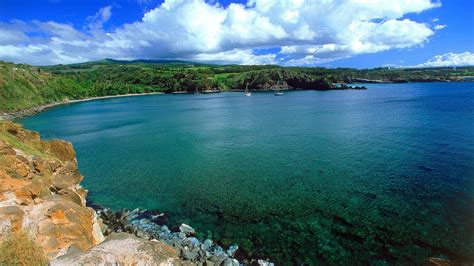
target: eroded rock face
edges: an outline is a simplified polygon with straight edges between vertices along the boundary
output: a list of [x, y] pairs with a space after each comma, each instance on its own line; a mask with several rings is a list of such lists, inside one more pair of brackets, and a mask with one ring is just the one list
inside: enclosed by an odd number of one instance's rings
[[158, 241], [148, 241], [130, 234], [124, 233], [113, 233], [105, 241], [86, 252], [72, 251], [68, 254], [51, 261], [51, 265], [164, 265], [179, 264], [178, 251], [167, 245]]
[[42, 246], [50, 259], [63, 255], [71, 248], [82, 251], [87, 250], [104, 240], [94, 209], [86, 207], [86, 197], [87, 191], [79, 185], [83, 178], [78, 170], [74, 151], [71, 143], [59, 140], [49, 141], [42, 141], [37, 133], [25, 130], [18, 125], [10, 122], [0, 121], [0, 230], [0, 239], [7, 228], [18, 230], [22, 229], [31, 231], [36, 237], [35, 241]]

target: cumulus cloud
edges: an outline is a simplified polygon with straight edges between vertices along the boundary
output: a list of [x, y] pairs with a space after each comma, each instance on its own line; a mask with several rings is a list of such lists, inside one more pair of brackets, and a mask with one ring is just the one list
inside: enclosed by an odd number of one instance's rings
[[[375, 0], [371, 1], [351, 0], [318, 1], [310, 0], [284, 0], [280, 1], [258, 0], [250, 0], [245, 4], [233, 3], [225, 7], [214, 1], [196, 0], [165, 0], [162, 4], [144, 14], [142, 20], [120, 26], [107, 32], [103, 31], [103, 24], [109, 20], [112, 14], [110, 6], [104, 7], [86, 20], [87, 30], [79, 30], [70, 25], [51, 21], [45, 22], [21, 22], [0, 24], [0, 59], [37, 64], [68, 63], [99, 59], [107, 57], [121, 59], [156, 58], [181, 59], [208, 62], [247, 64], [303, 64], [308, 65], [327, 62], [359, 54], [372, 53], [393, 49], [400, 49], [424, 45], [435, 32], [436, 26], [432, 29], [428, 24], [404, 18], [407, 13], [418, 13], [441, 6], [438, 1], [426, 0]], [[257, 52], [270, 49], [280, 52], [262, 54]]]
[[413, 67], [421, 68], [424, 67], [438, 67], [461, 66], [474, 66], [474, 53], [468, 52], [458, 53], [454, 53], [450, 52], [450, 53], [443, 54], [441, 55], [437, 55], [427, 61], [427, 62], [414, 66]]
[[443, 29], [447, 27], [447, 25], [441, 24], [437, 25], [435, 25], [434, 28], [434, 30], [439, 30]]

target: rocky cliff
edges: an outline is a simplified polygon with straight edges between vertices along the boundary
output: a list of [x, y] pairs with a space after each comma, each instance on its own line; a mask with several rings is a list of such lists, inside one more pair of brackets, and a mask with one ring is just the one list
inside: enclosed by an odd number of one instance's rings
[[133, 264], [139, 262], [143, 264], [154, 264], [179, 262], [178, 252], [169, 246], [158, 241], [150, 241], [138, 238], [128, 234], [113, 234], [106, 241], [102, 232], [100, 223], [94, 210], [86, 206], [86, 196], [87, 192], [80, 184], [83, 177], [78, 170], [74, 151], [71, 143], [59, 140], [47, 141], [41, 140], [38, 133], [25, 130], [17, 124], [6, 121], [0, 121], [0, 241], [11, 231], [28, 231], [33, 237], [35, 242], [41, 246], [52, 264], [91, 263], [116, 263]]

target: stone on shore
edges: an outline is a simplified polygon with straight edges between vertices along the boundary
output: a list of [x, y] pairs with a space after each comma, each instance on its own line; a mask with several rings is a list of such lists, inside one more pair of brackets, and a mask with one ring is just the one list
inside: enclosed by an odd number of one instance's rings
[[180, 232], [184, 233], [186, 235], [195, 234], [195, 231], [193, 227], [192, 229], [192, 227], [188, 225], [183, 223], [179, 228], [180, 230]]
[[148, 241], [126, 233], [112, 233], [105, 241], [87, 251], [80, 252], [76, 251], [59, 257], [51, 262], [51, 265], [137, 265], [171, 265], [180, 261], [176, 250], [167, 245], [157, 241]]

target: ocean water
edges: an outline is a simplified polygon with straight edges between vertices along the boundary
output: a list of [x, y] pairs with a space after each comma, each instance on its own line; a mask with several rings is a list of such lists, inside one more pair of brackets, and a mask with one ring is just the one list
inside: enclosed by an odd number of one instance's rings
[[209, 237], [226, 246], [235, 243], [239, 245], [238, 257], [268, 258], [280, 265], [285, 264], [417, 264], [432, 256], [468, 261], [474, 260], [474, 83], [411, 83], [407, 84], [368, 84], [366, 91], [294, 91], [277, 98], [272, 93], [255, 93], [249, 98], [240, 93], [189, 95], [156, 95], [99, 100], [59, 106], [20, 121], [28, 128], [39, 131], [43, 137], [64, 139], [73, 142], [90, 200], [97, 204], [113, 208], [137, 208], [157, 209], [167, 213], [168, 224], [177, 225], [184, 222], [196, 227], [201, 238]]

